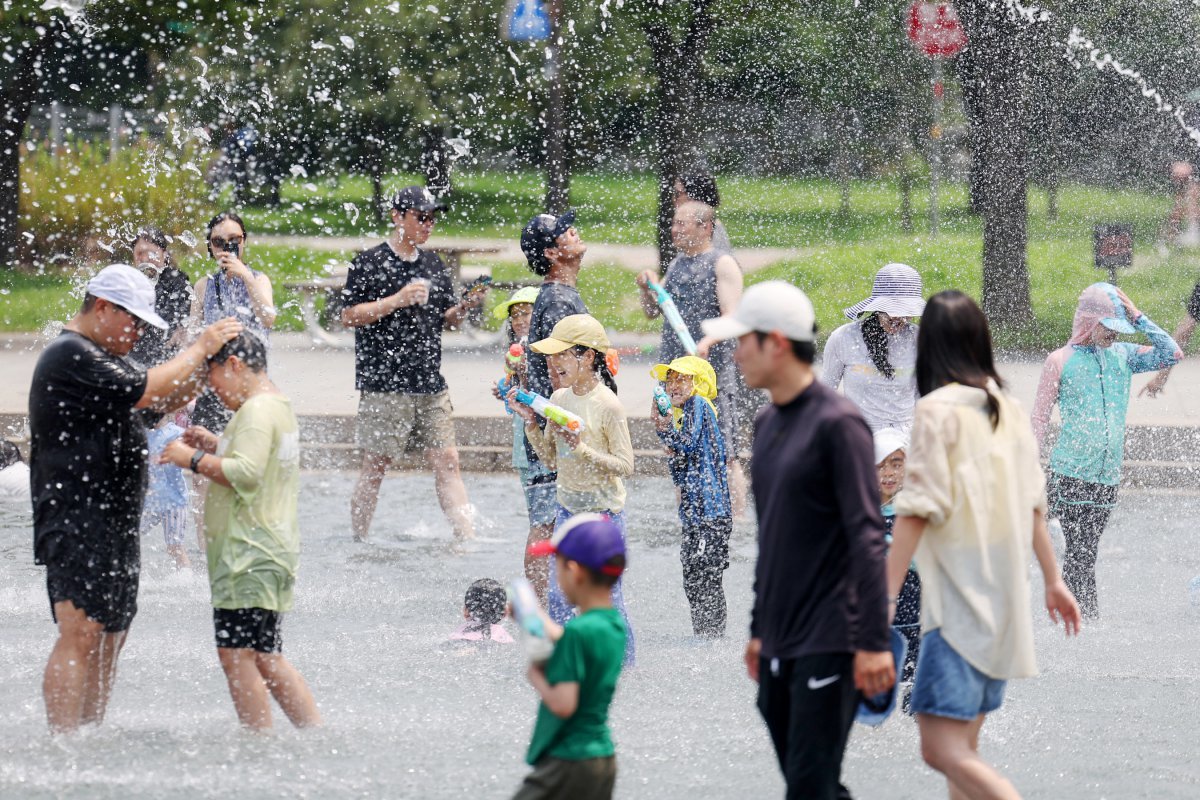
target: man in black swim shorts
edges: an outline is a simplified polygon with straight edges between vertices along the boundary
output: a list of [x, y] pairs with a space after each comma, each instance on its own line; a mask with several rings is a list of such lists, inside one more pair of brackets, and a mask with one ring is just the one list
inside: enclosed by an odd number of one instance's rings
[[241, 325], [232, 319], [214, 323], [176, 357], [145, 372], [123, 360], [148, 324], [166, 330], [167, 324], [155, 312], [155, 289], [146, 277], [128, 265], [110, 265], [90, 280], [81, 310], [38, 358], [30, 391], [31, 475], [35, 562], [47, 566], [47, 584], [52, 614], [60, 632], [46, 668], [42, 685], [51, 732], [65, 732], [103, 718], [115, 673], [117, 657], [135, 613], [140, 563], [139, 526], [146, 481], [147, 440], [142, 423], [134, 414], [135, 409], [169, 410], [183, 405], [201, 388], [206, 359], [241, 330]]

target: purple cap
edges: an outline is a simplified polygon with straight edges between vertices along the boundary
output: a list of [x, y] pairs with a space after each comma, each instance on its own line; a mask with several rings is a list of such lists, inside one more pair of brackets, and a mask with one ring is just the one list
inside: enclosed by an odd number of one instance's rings
[[625, 543], [619, 528], [607, 515], [596, 513], [581, 513], [573, 516], [554, 533], [550, 540], [535, 543], [528, 548], [529, 555], [544, 556], [557, 554], [603, 574], [618, 577], [624, 572], [624, 566], [612, 565], [608, 563], [613, 557], [626, 555]]

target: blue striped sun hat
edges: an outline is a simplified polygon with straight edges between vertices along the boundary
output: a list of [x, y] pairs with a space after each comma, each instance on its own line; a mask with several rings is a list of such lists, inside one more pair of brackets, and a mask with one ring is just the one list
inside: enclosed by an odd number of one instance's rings
[[844, 310], [845, 316], [849, 319], [854, 320], [864, 313], [880, 311], [894, 317], [916, 317], [922, 315], [925, 305], [922, 280], [918, 272], [910, 266], [900, 263], [890, 263], [881, 268], [876, 275], [870, 297]]

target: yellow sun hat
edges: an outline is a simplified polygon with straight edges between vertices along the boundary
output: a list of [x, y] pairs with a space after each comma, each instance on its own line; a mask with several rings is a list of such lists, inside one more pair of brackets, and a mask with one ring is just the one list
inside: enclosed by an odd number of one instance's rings
[[654, 378], [660, 381], [666, 381], [668, 372], [675, 372], [693, 377], [693, 383], [696, 394], [709, 400], [714, 400], [717, 395], [717, 382], [715, 372], [712, 366], [705, 360], [696, 356], [687, 355], [675, 359], [669, 364], [657, 364], [652, 368], [651, 373]]
[[606, 354], [611, 346], [610, 342], [603, 327], [598, 320], [588, 314], [576, 314], [564, 317], [554, 326], [549, 337], [531, 344], [531, 348], [538, 353], [549, 355], [560, 353], [574, 346], [587, 347]]
[[533, 304], [536, 300], [539, 293], [539, 287], [535, 286], [527, 286], [519, 289], [512, 294], [508, 300], [497, 305], [493, 310], [493, 314], [496, 319], [502, 321], [508, 318], [511, 306], [524, 303]]

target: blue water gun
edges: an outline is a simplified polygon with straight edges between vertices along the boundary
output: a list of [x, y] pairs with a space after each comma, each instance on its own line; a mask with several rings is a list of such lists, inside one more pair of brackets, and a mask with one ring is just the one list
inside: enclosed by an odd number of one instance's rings
[[668, 292], [660, 285], [653, 281], [647, 281], [648, 287], [654, 294], [663, 315], [689, 355], [697, 355], [697, 346], [673, 300]]
[[526, 653], [531, 662], [540, 663], [547, 661], [553, 652], [554, 644], [548, 637], [544, 620], [541, 615], [536, 595], [530, 582], [522, 577], [512, 581], [508, 588], [508, 599], [514, 619], [517, 623]]
[[673, 407], [671, 400], [661, 384], [657, 384], [654, 389], [653, 396], [657, 411], [662, 416], [666, 416], [670, 415]]

